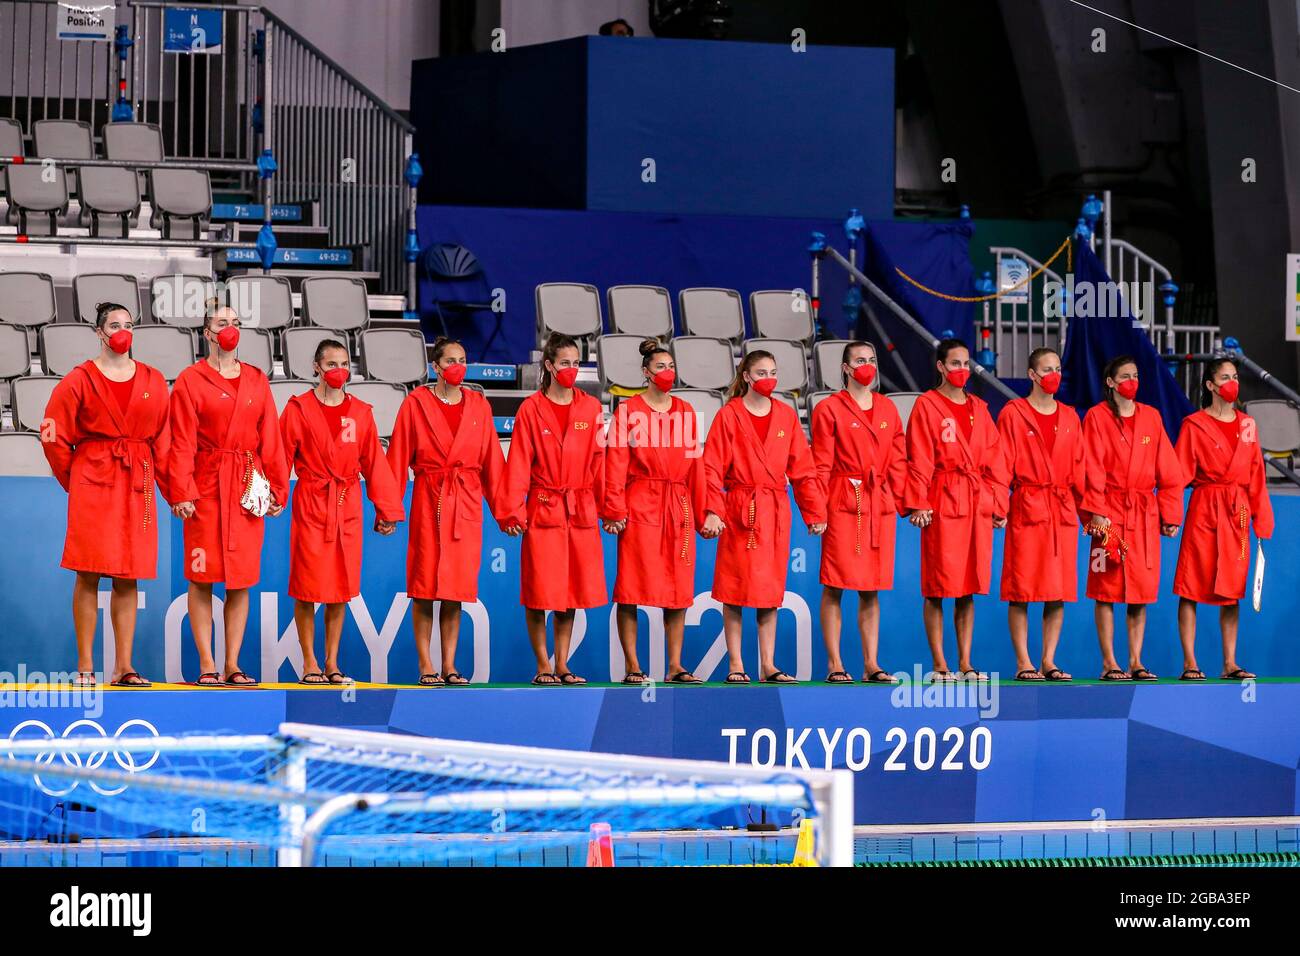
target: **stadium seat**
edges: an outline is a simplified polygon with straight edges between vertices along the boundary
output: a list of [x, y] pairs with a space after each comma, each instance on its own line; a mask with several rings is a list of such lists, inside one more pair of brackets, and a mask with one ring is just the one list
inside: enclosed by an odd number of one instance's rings
[[30, 432], [39, 432], [51, 394], [60, 380], [59, 376], [44, 375], [40, 376], [28, 376], [16, 379], [12, 382], [12, 404], [14, 423], [17, 429]]
[[282, 415], [289, 399], [314, 388], [314, 382], [296, 379], [281, 379], [270, 382], [270, 387], [277, 410], [277, 414]]
[[187, 330], [164, 325], [147, 324], [134, 328], [131, 353], [133, 358], [159, 370], [167, 382], [173, 382], [183, 370], [196, 362], [193, 334]]
[[386, 442], [392, 435], [397, 415], [406, 397], [406, 390], [399, 385], [383, 382], [370, 381], [354, 383], [348, 386], [349, 393], [368, 403], [372, 406], [379, 437]]
[[63, 376], [85, 361], [92, 358], [100, 352], [100, 341], [95, 329], [90, 325], [78, 322], [72, 323], [59, 322], [41, 327], [39, 335], [39, 354], [43, 371], [48, 375]]
[[611, 385], [627, 389], [645, 388], [645, 380], [642, 374], [642, 357], [638, 349], [645, 336], [639, 334], [609, 334], [598, 337], [597, 365], [603, 391], [608, 391]]
[[[1265, 399], [1248, 402], [1244, 406], [1246, 413], [1255, 419], [1260, 447], [1268, 457], [1279, 460], [1290, 468], [1294, 468], [1296, 460], [1300, 457], [1300, 409], [1287, 401], [1279, 399]], [[1269, 478], [1279, 477], [1273, 469], [1266, 469]]]
[[0, 324], [0, 380], [7, 380], [30, 374], [31, 370], [31, 355], [27, 331], [21, 326], [4, 324]]
[[503, 309], [492, 307], [496, 296], [489, 284], [481, 263], [469, 249], [456, 243], [438, 242], [428, 247], [419, 258], [428, 282], [421, 287], [421, 302], [431, 307], [437, 315], [443, 334], [451, 337], [448, 317], [470, 320], [476, 315], [485, 313], [493, 318], [493, 327], [480, 352], [480, 357], [486, 354], [500, 333], [505, 313]]
[[359, 343], [360, 364], [363, 375], [368, 379], [401, 385], [422, 384], [428, 380], [429, 368], [423, 332], [415, 329], [368, 329], [361, 333]]
[[731, 385], [731, 380], [736, 377], [736, 359], [731, 353], [731, 343], [724, 339], [718, 339], [702, 335], [679, 335], [668, 344], [673, 354], [673, 364], [677, 366], [677, 380], [687, 388], [700, 388], [715, 392], [719, 392]]
[[684, 333], [693, 336], [703, 336], [726, 339], [736, 345], [744, 336], [744, 322], [742, 300], [739, 292], [730, 289], [714, 288], [693, 288], [681, 290], [679, 294], [679, 308]]
[[613, 332], [636, 335], [642, 338], [656, 338], [667, 340], [673, 335], [672, 301], [667, 289], [661, 287], [637, 285], [612, 286], [607, 291], [607, 304]]
[[291, 324], [293, 319], [292, 292], [288, 279], [279, 276], [250, 275], [231, 278], [226, 285], [230, 304], [240, 316], [241, 326], [277, 331]]
[[696, 413], [700, 439], [701, 443], [705, 440], [714, 419], [723, 406], [724, 400], [718, 392], [695, 389], [675, 389], [672, 394], [691, 405]]
[[22, 477], [52, 477], [52, 472], [43, 451], [39, 435], [24, 432], [0, 434], [0, 475]]
[[347, 336], [333, 330], [314, 327], [295, 327], [285, 329], [281, 332], [285, 374], [290, 378], [312, 382], [315, 378], [313, 368], [316, 348], [322, 340], [329, 339], [341, 340], [347, 346]]
[[0, 274], [0, 322], [12, 325], [34, 328], [57, 321], [57, 311], [54, 282], [49, 275], [38, 273], [8, 272]]
[[551, 333], [555, 332], [575, 338], [589, 351], [590, 343], [603, 332], [599, 291], [594, 286], [578, 283], [545, 283], [537, 286], [535, 292], [538, 343], [540, 347]]
[[164, 239], [199, 239], [209, 224], [212, 205], [211, 187], [208, 172], [204, 170], [156, 168], [149, 171], [149, 194], [152, 210], [151, 227], [160, 231]]
[[759, 350], [771, 352], [777, 365], [778, 377], [777, 389], [779, 393], [802, 392], [808, 387], [807, 355], [801, 342], [788, 340], [756, 338], [746, 340], [743, 346], [744, 355]]
[[813, 347], [813, 366], [814, 372], [813, 385], [820, 389], [835, 391], [845, 387], [841, 369], [844, 348], [849, 344], [849, 340], [836, 340], [817, 341]]
[[200, 276], [177, 274], [154, 277], [150, 285], [151, 312], [154, 320], [164, 324], [187, 329], [201, 329], [204, 323], [209, 301], [215, 297], [215, 284], [212, 279]]
[[806, 294], [799, 290], [770, 290], [753, 292], [750, 296], [750, 308], [755, 338], [798, 340], [808, 346], [814, 339], [814, 330], [810, 302]]
[[5, 191], [9, 204], [6, 220], [7, 225], [16, 226], [19, 233], [40, 236], [58, 235], [58, 218], [66, 214], [69, 200], [67, 183], [65, 177], [56, 177], [51, 181], [45, 181], [41, 165], [36, 164], [6, 165], [4, 170]]
[[107, 273], [87, 273], [75, 277], [73, 281], [74, 310], [78, 319], [92, 325], [96, 322], [96, 306], [105, 302], [113, 302], [127, 307], [136, 323], [140, 322], [142, 313], [140, 307], [138, 284], [133, 276]]
[[237, 354], [238, 360], [242, 363], [247, 363], [263, 371], [268, 378], [272, 377], [274, 365], [273, 353], [274, 343], [274, 334], [269, 330], [254, 328], [242, 328]]
[[895, 392], [887, 395], [895, 405], [900, 415], [902, 426], [906, 429], [913, 406], [922, 393], [918, 392]]
[[25, 152], [23, 140], [22, 126], [17, 120], [8, 118], [0, 118], [0, 156], [9, 157], [23, 156]]
[[80, 171], [81, 188], [79, 225], [89, 229], [92, 236], [127, 237], [132, 229], [138, 225], [141, 197], [135, 172], [131, 169], [112, 167], [83, 167]]
[[[32, 129], [35, 157], [73, 160], [94, 158], [93, 137], [90, 124], [84, 121], [60, 119], [47, 119], [32, 122]], [[79, 193], [78, 178], [76, 169], [66, 169], [67, 188], [70, 194]]]
[[303, 321], [318, 328], [342, 332], [364, 329], [369, 321], [366, 285], [359, 279], [318, 276], [304, 279], [301, 285]]
[[835, 391], [825, 390], [809, 392], [807, 396], [806, 405], [810, 424], [813, 411], [821, 401], [835, 394]]
[[[114, 122], [105, 124], [101, 131], [105, 157], [111, 160], [131, 162], [164, 162], [163, 140], [160, 128], [152, 124], [129, 122]], [[138, 183], [142, 195], [147, 195], [148, 179], [146, 170], [138, 170]]]

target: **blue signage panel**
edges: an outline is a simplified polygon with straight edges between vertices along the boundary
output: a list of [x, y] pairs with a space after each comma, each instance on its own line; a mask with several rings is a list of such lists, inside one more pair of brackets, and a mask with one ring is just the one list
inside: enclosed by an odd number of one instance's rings
[[163, 50], [168, 53], [218, 54], [222, 52], [223, 26], [223, 12], [218, 9], [165, 7], [163, 11]]
[[[260, 222], [264, 220], [263, 205], [259, 203], [249, 204], [225, 203], [214, 203], [212, 209], [212, 219], [217, 220], [255, 221]], [[280, 222], [297, 222], [302, 220], [302, 206], [293, 204], [272, 204], [272, 220]]]
[[[353, 262], [353, 253], [348, 249], [322, 249], [288, 248], [281, 247], [276, 250], [273, 263], [277, 265], [336, 266], [350, 266]], [[260, 254], [254, 249], [235, 248], [226, 250], [227, 264], [261, 264]]]

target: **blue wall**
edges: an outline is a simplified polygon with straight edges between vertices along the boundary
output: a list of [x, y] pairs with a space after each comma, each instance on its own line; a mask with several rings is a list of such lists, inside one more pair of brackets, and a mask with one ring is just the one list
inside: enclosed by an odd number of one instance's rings
[[[0, 551], [0, 618], [4, 623], [0, 671], [65, 671], [76, 666], [69, 608], [73, 574], [60, 568], [67, 498], [52, 478], [0, 478], [0, 520], [11, 546]], [[344, 630], [342, 664], [356, 678], [413, 683], [417, 677], [404, 584], [405, 524], [389, 539], [367, 534], [361, 597], [353, 602]], [[488, 524], [476, 621], [465, 620], [457, 665], [463, 673], [494, 682], [523, 682], [534, 674], [518, 598], [518, 544]], [[1300, 497], [1276, 496], [1277, 536], [1272, 546], [1261, 614], [1243, 607], [1239, 661], [1264, 676], [1300, 675], [1300, 644], [1295, 639], [1295, 621], [1300, 618], [1300, 569], [1288, 553], [1300, 525]], [[180, 523], [165, 514], [161, 521], [160, 578], [143, 584], [134, 665], [150, 678], [196, 677], [197, 662], [186, 620]], [[286, 655], [296, 644], [291, 602], [286, 593], [289, 518], [268, 519], [261, 586], [255, 588], [242, 663], [245, 669], [265, 680], [296, 679]], [[826, 668], [818, 622], [818, 542], [795, 520], [786, 612], [779, 614], [778, 665], [802, 677], [821, 680]], [[919, 588], [919, 531], [899, 520], [896, 589], [882, 595], [881, 663], [890, 670], [907, 670], [928, 659], [921, 622]], [[720, 657], [721, 614], [708, 596], [715, 543], [700, 541], [696, 607], [688, 621], [684, 661], [703, 677], [723, 678], [726, 661]], [[1170, 593], [1178, 540], [1164, 542], [1161, 599], [1149, 612], [1145, 662], [1161, 676], [1177, 676], [1181, 661], [1176, 632], [1176, 600]], [[622, 677], [621, 658], [611, 637], [611, 606], [584, 612], [572, 667], [595, 681]], [[991, 595], [976, 601], [975, 664], [1010, 676], [1015, 671], [1006, 628], [1006, 606]], [[1099, 665], [1091, 601], [1068, 605], [1059, 665], [1081, 677], [1097, 677]], [[1202, 666], [1210, 675], [1219, 672], [1221, 659], [1215, 609], [1201, 608], [1198, 649]], [[662, 675], [662, 659], [643, 629], [640, 661], [653, 676]], [[846, 631], [845, 662], [850, 673], [861, 675], [861, 657], [852, 627]], [[758, 669], [752, 615], [748, 615], [744, 657], [752, 674]], [[613, 538], [604, 535], [606, 576], [613, 587], [616, 551]], [[1003, 534], [995, 534], [994, 593], [998, 585]], [[854, 597], [846, 599], [846, 619], [853, 620]], [[1031, 619], [1031, 641], [1038, 641], [1039, 625]], [[700, 668], [706, 656], [715, 666]]]

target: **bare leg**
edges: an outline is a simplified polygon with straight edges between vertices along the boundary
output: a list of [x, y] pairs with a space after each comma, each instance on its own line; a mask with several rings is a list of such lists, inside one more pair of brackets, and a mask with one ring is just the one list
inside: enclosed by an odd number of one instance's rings
[[249, 610], [249, 592], [248, 588], [238, 589], [227, 589], [224, 610], [225, 634], [225, 668], [222, 676], [226, 678], [240, 670], [238, 661], [239, 653], [243, 641]]
[[77, 669], [81, 672], [94, 672], [94, 644], [98, 620], [98, 587], [99, 575], [90, 573], [78, 572], [74, 581], [72, 607], [77, 649]]
[[1127, 638], [1129, 649], [1129, 672], [1142, 667], [1141, 656], [1144, 638], [1147, 609], [1145, 605], [1127, 605], [1126, 612]]
[[684, 643], [684, 633], [686, 610], [682, 608], [676, 609], [665, 609], [663, 613], [667, 656], [667, 665], [666, 676], [670, 678], [687, 671], [680, 660]]
[[1197, 603], [1186, 598], [1180, 598], [1178, 612], [1178, 625], [1184, 660], [1183, 666], [1184, 672], [1192, 670], [1199, 670], [1195, 656], [1196, 618]]
[[[1060, 640], [1064, 617], [1064, 604], [1060, 601], [1053, 601], [1044, 603], [1043, 616], [1043, 656], [1040, 670], [1044, 675], [1057, 668], [1054, 661], [1054, 656]], [[1072, 676], [1063, 670], [1059, 678], [1063, 680]]]
[[616, 623], [618, 635], [625, 659], [625, 672], [629, 674], [641, 672], [637, 653], [638, 605], [618, 604], [616, 614]]
[[116, 579], [112, 579], [112, 595], [110, 601], [110, 612], [115, 634], [115, 666], [112, 680], [119, 680], [126, 674], [134, 672], [131, 659], [137, 615], [137, 582], [132, 579]]
[[412, 599], [412, 625], [418, 660], [418, 669], [421, 676], [435, 673], [430, 651], [433, 617], [433, 601], [426, 599]]
[[943, 601], [939, 598], [927, 598], [923, 598], [923, 622], [933, 661], [933, 668], [936, 673], [948, 672], [943, 646]]
[[[1102, 672], [1106, 673], [1113, 670], [1124, 671], [1119, 666], [1115, 656], [1114, 647], [1114, 607], [1112, 603], [1098, 600], [1094, 605], [1094, 619], [1103, 662]], [[1132, 648], [1132, 635], [1130, 630], [1129, 639]]]
[[729, 673], [744, 673], [744, 669], [742, 653], [742, 609], [736, 605], [726, 604], [723, 608], [724, 638], [728, 655]]
[[872, 674], [883, 669], [879, 666], [877, 658], [878, 651], [880, 614], [878, 593], [874, 591], [859, 591], [858, 596], [858, 622], [864, 657], [864, 680]]
[[316, 610], [314, 602], [295, 600], [294, 611], [295, 623], [303, 659], [303, 675], [322, 672], [314, 650], [314, 629]]
[[208, 583], [191, 581], [188, 586], [187, 601], [188, 614], [193, 636], [199, 656], [200, 673], [204, 674], [217, 672], [212, 645], [213, 616], [212, 585]]
[[1026, 602], [1010, 602], [1008, 609], [1008, 623], [1011, 640], [1016, 658], [1016, 666], [1017, 674], [1027, 671], [1036, 671], [1029, 656], [1027, 647], [1028, 633], [1028, 608]]
[[973, 595], [967, 595], [954, 600], [954, 625], [956, 630], [959, 659], [959, 671], [975, 670], [970, 660], [973, 642], [974, 612]]
[[1239, 668], [1236, 658], [1236, 652], [1239, 618], [1239, 603], [1234, 603], [1220, 607], [1220, 622], [1224, 664], [1222, 673], [1227, 674], [1231, 673]]
[[561, 676], [571, 672], [568, 666], [568, 658], [576, 612], [573, 608], [562, 611], [555, 611], [553, 616], [555, 641], [555, 673]]
[[777, 616], [777, 608], [759, 608], [757, 612], [757, 623], [760, 666], [760, 676], [766, 678], [778, 670], [774, 662]]
[[341, 672], [338, 659], [342, 630], [346, 615], [347, 603], [333, 603], [325, 605], [324, 612], [325, 640], [325, 668], [327, 674]]
[[546, 611], [537, 609], [526, 608], [525, 613], [527, 629], [531, 646], [535, 656], [538, 675], [552, 673], [547, 648], [546, 621]]
[[844, 671], [841, 655], [842, 604], [842, 589], [824, 586], [820, 604], [820, 618], [824, 641], [828, 658], [828, 674]]
[[440, 604], [439, 619], [440, 645], [443, 677], [458, 672], [455, 665], [461, 619], [462, 606], [461, 602], [444, 600]]

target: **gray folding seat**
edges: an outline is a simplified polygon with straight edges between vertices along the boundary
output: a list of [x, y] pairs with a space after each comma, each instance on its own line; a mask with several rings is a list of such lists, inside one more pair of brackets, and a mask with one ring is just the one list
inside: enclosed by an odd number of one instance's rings
[[148, 324], [141, 326], [136, 326], [133, 333], [131, 354], [133, 358], [159, 370], [168, 382], [173, 382], [184, 369], [196, 362], [194, 335], [187, 330], [159, 324]]
[[60, 376], [44, 375], [18, 378], [11, 383], [13, 418], [15, 426], [18, 430], [39, 433], [52, 392], [60, 380]]
[[12, 325], [34, 328], [57, 321], [57, 311], [54, 282], [50, 276], [42, 273], [6, 272], [0, 274], [0, 322]]
[[270, 382], [270, 387], [277, 410], [277, 415], [282, 415], [289, 399], [293, 397], [304, 393], [312, 389], [315, 384], [311, 381], [296, 379], [278, 379]]
[[5, 190], [9, 205], [5, 223], [16, 227], [19, 233], [38, 236], [58, 235], [58, 220], [67, 213], [69, 198], [66, 176], [56, 176], [47, 181], [42, 167], [38, 164], [6, 165], [4, 170]]
[[802, 344], [797, 341], [756, 338], [747, 340], [743, 347], [744, 355], [759, 350], [770, 352], [773, 356], [777, 366], [778, 379], [777, 392], [784, 393], [806, 390], [808, 383], [807, 355]]
[[736, 345], [744, 336], [744, 321], [742, 300], [739, 291], [719, 288], [692, 288], [682, 290], [679, 294], [679, 307], [684, 334], [726, 339]]
[[100, 340], [93, 326], [81, 322], [69, 323], [58, 322], [42, 327], [39, 334], [39, 351], [42, 369], [49, 375], [63, 376], [85, 361], [99, 354], [101, 349]]
[[918, 392], [894, 392], [887, 396], [895, 405], [900, 416], [902, 427], [906, 428], [912, 410], [916, 401], [922, 393]]
[[186, 329], [202, 329], [210, 303], [215, 297], [215, 284], [212, 279], [200, 276], [177, 274], [154, 277], [150, 287], [151, 311], [154, 321]]
[[735, 375], [735, 363], [730, 342], [723, 338], [687, 335], [675, 337], [670, 343], [677, 374], [677, 381], [684, 387], [720, 391], [729, 387]]
[[543, 283], [535, 288], [535, 300], [538, 340], [539, 348], [553, 331], [577, 339], [584, 353], [589, 352], [592, 341], [603, 331], [599, 291], [593, 285], [577, 283]]
[[607, 291], [607, 303], [613, 332], [631, 334], [646, 338], [652, 337], [667, 340], [673, 333], [672, 301], [668, 291], [661, 287], [635, 285], [611, 286]]
[[844, 387], [843, 376], [841, 370], [844, 348], [849, 344], [849, 340], [824, 340], [815, 343], [813, 347], [814, 385], [821, 389], [835, 391]]
[[[104, 146], [105, 157], [110, 160], [130, 162], [162, 162], [164, 158], [162, 134], [159, 128], [152, 124], [129, 122], [106, 123], [102, 128], [101, 133]], [[139, 187], [142, 195], [147, 197], [148, 181], [145, 169], [137, 171]]]
[[837, 393], [834, 391], [824, 390], [810, 392], [807, 394], [806, 405], [809, 424], [811, 423], [813, 411], [822, 401]]
[[[49, 119], [32, 122], [32, 130], [34, 146], [34, 157], [74, 160], [94, 158], [93, 138], [90, 124], [83, 121], [60, 119]], [[77, 170], [65, 168], [69, 194], [79, 194]]]
[[31, 356], [27, 330], [19, 326], [0, 324], [0, 401], [7, 405], [10, 397], [10, 383], [12, 379], [31, 374]]
[[126, 168], [89, 166], [80, 168], [80, 207], [79, 225], [88, 228], [92, 236], [127, 237], [132, 229], [138, 225], [141, 197], [135, 171]]
[[53, 477], [42, 447], [39, 435], [23, 432], [0, 434], [0, 475], [20, 477]]
[[17, 120], [8, 118], [0, 118], [0, 155], [9, 158], [23, 156], [25, 152], [24, 147], [22, 126]]
[[626, 388], [641, 388], [645, 386], [645, 379], [642, 373], [642, 357], [638, 349], [645, 337], [639, 334], [606, 334], [597, 339], [597, 361], [602, 390], [607, 392], [611, 386]]
[[[1245, 403], [1245, 410], [1256, 422], [1259, 445], [1266, 456], [1281, 460], [1286, 466], [1294, 469], [1296, 459], [1300, 456], [1300, 409], [1289, 402], [1281, 399], [1262, 399]], [[1278, 477], [1278, 473], [1272, 469], [1265, 469], [1269, 478]]]
[[87, 273], [75, 277], [73, 281], [74, 312], [81, 321], [94, 325], [96, 318], [96, 308], [101, 303], [112, 302], [125, 306], [131, 314], [134, 321], [139, 324], [141, 315], [138, 285], [134, 277], [129, 275], [104, 273]]
[[247, 363], [261, 370], [270, 378], [274, 367], [273, 352], [274, 334], [269, 330], [254, 328], [241, 328], [240, 340], [237, 352], [237, 358], [242, 363]]
[[406, 390], [399, 385], [385, 382], [367, 381], [348, 385], [349, 393], [372, 406], [378, 434], [381, 439], [386, 441], [391, 437], [398, 412], [406, 397]]
[[314, 381], [314, 359], [316, 348], [322, 340], [329, 339], [338, 340], [347, 346], [347, 337], [336, 331], [317, 327], [295, 327], [284, 329], [281, 334], [285, 374], [290, 378]]
[[152, 211], [150, 226], [160, 231], [164, 239], [199, 239], [209, 224], [212, 205], [211, 187], [208, 172], [204, 170], [157, 168], [149, 171], [149, 193]]
[[415, 329], [368, 329], [360, 334], [359, 347], [361, 370], [367, 379], [400, 385], [421, 384], [428, 380], [429, 370], [425, 340], [422, 332]]
[[699, 439], [702, 444], [706, 438], [714, 419], [723, 406], [724, 401], [719, 392], [694, 389], [674, 389], [672, 394], [691, 405], [696, 413]]
[[277, 331], [291, 324], [293, 319], [293, 311], [291, 285], [287, 279], [280, 276], [249, 275], [231, 278], [227, 284], [227, 297], [230, 305], [240, 317], [242, 328], [252, 327]]
[[806, 294], [798, 290], [770, 290], [753, 292], [750, 296], [750, 311], [755, 337], [774, 339], [787, 339], [801, 341], [806, 345], [812, 343], [814, 332], [810, 302]]
[[339, 277], [317, 276], [305, 279], [301, 282], [302, 306], [302, 317], [305, 322], [318, 328], [344, 332], [362, 329], [369, 323], [366, 285], [360, 279]]

